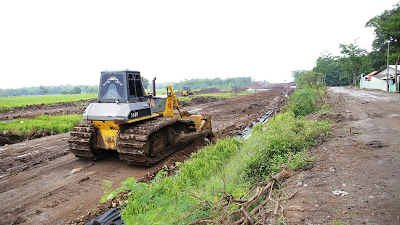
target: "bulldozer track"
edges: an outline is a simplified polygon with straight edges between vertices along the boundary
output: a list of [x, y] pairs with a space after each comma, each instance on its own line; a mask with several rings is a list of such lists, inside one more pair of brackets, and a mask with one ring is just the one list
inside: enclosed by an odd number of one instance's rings
[[148, 166], [152, 166], [176, 151], [180, 147], [191, 142], [195, 138], [187, 140], [184, 144], [180, 142], [180, 136], [190, 136], [194, 134], [207, 136], [200, 132], [195, 132], [194, 123], [191, 119], [179, 119], [167, 117], [159, 117], [148, 121], [144, 121], [136, 125], [132, 126], [128, 125], [126, 129], [122, 128], [117, 141], [117, 147], [120, 159], [125, 161], [129, 164], [133, 165]]
[[69, 147], [71, 151], [75, 156], [91, 160], [97, 160], [103, 158], [106, 152], [99, 150], [95, 150], [93, 147], [94, 136], [96, 131], [93, 125], [89, 122], [81, 122], [78, 127], [74, 127], [73, 131], [70, 132], [70, 137], [68, 141], [69, 143]]
[[[127, 124], [121, 125], [116, 144], [120, 159], [125, 161], [129, 164], [143, 166], [152, 166], [187, 144], [198, 138], [205, 137], [209, 134], [209, 131], [202, 131], [196, 132], [194, 122], [189, 119], [180, 119], [168, 117], [158, 117], [146, 121], [142, 121], [134, 124]], [[92, 160], [97, 160], [104, 157], [108, 150], [94, 149], [95, 136], [101, 139], [100, 135], [90, 122], [83, 122], [70, 133], [71, 137], [68, 141], [71, 152], [77, 157]]]

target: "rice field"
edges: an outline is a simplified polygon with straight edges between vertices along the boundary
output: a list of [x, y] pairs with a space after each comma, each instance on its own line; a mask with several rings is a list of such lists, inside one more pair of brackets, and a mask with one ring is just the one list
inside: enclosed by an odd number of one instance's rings
[[15, 134], [21, 135], [30, 133], [36, 131], [47, 130], [52, 131], [55, 133], [65, 133], [71, 131], [74, 127], [76, 125], [82, 120], [82, 115], [72, 115], [54, 116], [42, 115], [32, 119], [20, 119], [14, 120], [10, 122], [0, 122], [0, 131], [11, 131]]
[[15, 107], [22, 106], [40, 104], [50, 104], [58, 102], [72, 102], [81, 100], [85, 100], [93, 98], [97, 98], [97, 94], [95, 93], [93, 94], [78, 94], [60, 95], [62, 94], [54, 95], [37, 95], [31, 96], [9, 97], [4, 97], [0, 98], [0, 111]]

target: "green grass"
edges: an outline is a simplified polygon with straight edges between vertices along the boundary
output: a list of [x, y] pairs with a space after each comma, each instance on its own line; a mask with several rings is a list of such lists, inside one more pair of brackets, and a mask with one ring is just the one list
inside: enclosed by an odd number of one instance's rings
[[[246, 193], [252, 184], [266, 180], [270, 176], [279, 172], [282, 164], [286, 163], [290, 154], [295, 155], [289, 167], [293, 169], [302, 169], [311, 162], [305, 153], [307, 147], [317, 144], [319, 139], [329, 133], [330, 127], [328, 122], [307, 121], [302, 118], [296, 118], [291, 111], [272, 118], [269, 124], [255, 126], [251, 138], [244, 140], [233, 138], [219, 139], [215, 145], [210, 145], [201, 149], [182, 164], [176, 176], [172, 177], [165, 177], [165, 172], [160, 172], [150, 184], [138, 183], [131, 177], [118, 189], [112, 192], [110, 183], [108, 183], [103, 200], [112, 198], [121, 191], [131, 190], [126, 207], [122, 213], [122, 217], [126, 224], [186, 224], [198, 219], [214, 215], [217, 209], [206, 206], [204, 199], [214, 204], [226, 193], [232, 194], [234, 198], [247, 197]], [[236, 210], [238, 205], [233, 204], [229, 210]]]
[[97, 94], [79, 94], [75, 95], [38, 95], [32, 96], [10, 97], [4, 97], [0, 98], [0, 111], [3, 110], [8, 109], [13, 107], [30, 105], [37, 104], [50, 104], [58, 102], [71, 102], [80, 100], [84, 100], [93, 98], [97, 98]]
[[55, 116], [51, 116], [49, 121], [49, 116], [45, 115], [41, 115], [33, 119], [19, 119], [9, 122], [0, 122], [0, 131], [9, 130], [18, 135], [29, 134], [35, 131], [46, 130], [51, 131], [55, 133], [65, 133], [71, 131], [74, 127], [76, 125], [82, 120], [82, 115], [71, 115]]

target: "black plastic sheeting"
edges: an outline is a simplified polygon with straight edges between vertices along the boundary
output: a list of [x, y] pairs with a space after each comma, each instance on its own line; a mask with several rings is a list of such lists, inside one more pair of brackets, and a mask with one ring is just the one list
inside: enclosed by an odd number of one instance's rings
[[257, 124], [262, 123], [264, 123], [274, 112], [274, 110], [269, 110], [269, 111], [265, 113], [260, 117], [257, 120], [257, 121], [252, 122], [252, 126], [251, 127], [246, 127], [241, 133], [241, 135], [238, 135], [237, 138], [240, 139], [246, 139], [250, 137], [252, 131], [252, 127]]
[[88, 225], [115, 225], [125, 225], [124, 221], [121, 219], [121, 215], [120, 214], [121, 208], [119, 207], [108, 210], [106, 213], [96, 217], [87, 223], [85, 224]]

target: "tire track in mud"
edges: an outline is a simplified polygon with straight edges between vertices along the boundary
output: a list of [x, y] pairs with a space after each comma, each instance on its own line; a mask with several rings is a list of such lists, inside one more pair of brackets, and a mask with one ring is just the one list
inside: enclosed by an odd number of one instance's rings
[[[129, 177], [140, 179], [161, 169], [165, 165], [170, 166], [177, 162], [183, 161], [204, 144], [204, 142], [196, 142], [175, 153], [159, 164], [150, 168], [131, 166], [120, 160], [117, 155], [111, 154], [108, 158], [94, 162], [78, 159], [69, 151], [67, 139], [69, 134], [61, 134], [10, 145], [0, 147], [0, 198], [2, 199], [0, 220], [2, 224], [64, 224], [74, 220], [79, 217], [84, 217], [96, 210], [99, 200], [103, 193], [102, 187], [104, 187], [103, 180], [109, 180], [114, 184], [113, 188], [117, 187], [119, 183]], [[196, 111], [200, 114], [212, 114], [213, 131], [217, 139], [223, 137], [235, 135], [257, 118], [270, 109], [283, 105], [289, 90], [289, 85], [271, 85], [268, 90], [242, 96], [184, 108], [188, 111]]]

